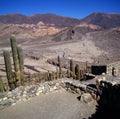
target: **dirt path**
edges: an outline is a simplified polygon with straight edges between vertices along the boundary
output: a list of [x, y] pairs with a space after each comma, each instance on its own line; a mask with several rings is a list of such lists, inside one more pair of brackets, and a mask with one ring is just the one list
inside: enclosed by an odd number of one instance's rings
[[92, 104], [90, 105], [81, 103], [77, 98], [79, 96], [76, 94], [72, 94], [65, 91], [61, 92], [55, 92], [47, 94], [44, 94], [34, 98], [26, 102], [22, 102], [15, 105], [16, 106], [11, 106], [2, 110], [0, 110], [0, 119], [83, 119], [81, 118], [86, 117], [90, 116], [90, 114], [94, 112], [94, 105]]

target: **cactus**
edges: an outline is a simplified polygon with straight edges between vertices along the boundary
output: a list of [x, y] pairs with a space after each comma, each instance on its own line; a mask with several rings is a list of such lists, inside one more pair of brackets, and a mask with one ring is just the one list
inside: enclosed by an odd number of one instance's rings
[[80, 69], [78, 63], [75, 67], [75, 71], [76, 79], [79, 80], [80, 80]]
[[23, 51], [21, 47], [19, 46], [17, 46], [18, 57], [19, 61], [19, 64], [20, 68], [19, 66], [20, 70], [20, 74], [21, 80], [21, 84], [23, 84], [24, 80], [24, 64]]
[[42, 82], [41, 81], [41, 78], [40, 73], [39, 71], [38, 78], [38, 83]]
[[62, 76], [62, 69], [63, 68], [59, 67], [59, 78], [63, 77]]
[[51, 81], [52, 79], [52, 72], [51, 74], [48, 70], [48, 81]]
[[80, 68], [80, 80], [82, 80], [82, 70]]
[[67, 78], [70, 78], [70, 70], [67, 69]]
[[62, 74], [61, 63], [60, 56], [58, 56], [58, 60], [59, 72], [59, 78], [61, 78]]
[[9, 86], [11, 90], [15, 88], [14, 79], [13, 75], [11, 62], [10, 55], [10, 54], [8, 50], [4, 50], [3, 52], [5, 64], [6, 72], [7, 77]]
[[56, 67], [56, 79], [60, 78], [59, 77], [58, 67], [57, 69]]
[[83, 77], [85, 81], [86, 79], [86, 69], [83, 69]]
[[59, 57], [58, 55], [58, 64], [59, 68], [61, 65], [60, 55]]
[[88, 73], [88, 61], [86, 61], [86, 73]]
[[14, 65], [15, 75], [18, 87], [19, 86], [21, 85], [20, 70], [19, 61], [18, 56], [17, 47], [16, 40], [14, 36], [12, 36], [11, 35], [10, 40], [12, 51], [13, 59]]
[[4, 92], [4, 86], [0, 75], [0, 92]]
[[73, 77], [74, 71], [73, 60], [71, 58], [70, 63], [70, 77]]

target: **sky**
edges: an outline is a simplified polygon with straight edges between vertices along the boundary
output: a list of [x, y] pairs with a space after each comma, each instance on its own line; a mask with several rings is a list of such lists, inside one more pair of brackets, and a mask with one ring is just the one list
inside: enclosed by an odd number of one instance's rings
[[94, 12], [98, 12], [113, 13], [119, 13], [120, 15], [120, 0], [0, 0], [0, 15], [16, 13], [27, 15], [27, 16], [35, 14], [44, 14], [49, 13], [56, 14], [58, 15], [71, 17], [76, 18], [83, 18], [90, 14]]

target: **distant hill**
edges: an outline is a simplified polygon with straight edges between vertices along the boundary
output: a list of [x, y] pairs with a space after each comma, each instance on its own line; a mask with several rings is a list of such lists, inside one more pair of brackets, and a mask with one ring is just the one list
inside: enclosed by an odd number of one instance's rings
[[81, 20], [82, 23], [83, 21], [88, 23], [91, 24], [97, 25], [105, 29], [113, 28], [118, 27], [120, 27], [120, 14], [117, 14], [113, 13], [115, 14], [110, 13], [112, 14], [102, 13], [93, 13], [91, 14], [86, 17], [82, 19]]

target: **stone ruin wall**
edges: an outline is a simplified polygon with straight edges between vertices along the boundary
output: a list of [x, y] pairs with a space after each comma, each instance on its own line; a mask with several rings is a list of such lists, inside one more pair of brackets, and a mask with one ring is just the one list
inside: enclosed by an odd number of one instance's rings
[[112, 69], [114, 66], [115, 70], [115, 76], [120, 76], [120, 61], [116, 61], [118, 62], [111, 63], [107, 65], [107, 74], [112, 75]]

